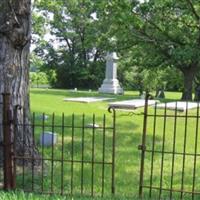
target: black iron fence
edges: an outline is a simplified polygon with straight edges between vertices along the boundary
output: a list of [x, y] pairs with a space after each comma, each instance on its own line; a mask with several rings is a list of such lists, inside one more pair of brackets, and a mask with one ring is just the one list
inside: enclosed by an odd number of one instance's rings
[[140, 197], [145, 196], [149, 198], [156, 198], [160, 199], [164, 198], [177, 199], [193, 198], [192, 199], [199, 198], [200, 190], [200, 178], [199, 180], [200, 172], [199, 168], [200, 166], [200, 159], [199, 120], [200, 117], [199, 112], [200, 103], [197, 103], [197, 108], [189, 111], [189, 102], [185, 102], [185, 108], [183, 112], [179, 112], [178, 102], [174, 103], [174, 108], [169, 109], [166, 102], [161, 110], [158, 103], [155, 105], [154, 109], [148, 109], [148, 102], [146, 98], [146, 103], [144, 111], [144, 120], [143, 129], [142, 144], [138, 146], [141, 151], [140, 190], [139, 191]]
[[2, 181], [4, 189], [21, 189], [25, 191], [31, 192], [51, 194], [74, 195], [78, 195], [101, 196], [115, 194], [115, 110], [109, 110], [113, 115], [112, 119], [107, 119], [105, 114], [100, 118], [93, 115], [89, 117], [84, 115], [78, 115], [72, 114], [71, 116], [62, 114], [61, 116], [40, 114], [33, 113], [28, 123], [24, 116], [18, 116], [26, 112], [16, 110], [12, 112], [10, 110], [8, 94], [4, 94], [4, 118], [2, 126], [4, 135], [3, 142], [4, 151], [3, 162], [3, 179]]

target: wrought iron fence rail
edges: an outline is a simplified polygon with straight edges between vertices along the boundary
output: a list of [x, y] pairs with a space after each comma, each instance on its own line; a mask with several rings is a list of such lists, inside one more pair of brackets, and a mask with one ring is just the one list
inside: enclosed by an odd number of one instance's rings
[[[111, 165], [114, 163], [110, 162], [97, 161], [83, 160], [73, 160], [59, 159], [55, 159], [54, 157], [53, 161], [56, 162], [67, 162], [72, 163], [70, 162], [79, 163], [85, 163], [92, 164], [90, 163], [99, 164]], [[37, 161], [35, 160], [42, 161], [40, 160], [47, 161], [52, 161], [52, 159], [50, 158], [40, 158], [34, 157], [18, 156], [14, 156], [14, 159], [21, 160], [32, 160]]]
[[200, 195], [200, 192], [196, 191], [183, 190], [170, 188], [162, 188], [154, 186], [150, 186], [144, 185], [142, 187], [144, 188], [156, 190], [160, 190], [161, 188], [161, 190], [171, 192], [184, 193], [198, 195]]
[[157, 115], [152, 114], [148, 114], [145, 116], [149, 117], [153, 117], [168, 118], [176, 118], [174, 117], [181, 118], [200, 118], [200, 116], [194, 115], [177, 115], [173, 114], [175, 115], [171, 115], [165, 114], [167, 115], [163, 114], [155, 114]]
[[200, 156], [200, 154], [198, 153], [194, 154], [196, 153], [190, 153], [184, 152], [186, 153], [182, 152], [178, 152], [168, 151], [164, 151], [154, 150], [146, 149], [145, 151], [148, 153], [153, 153], [164, 154], [179, 155], [194, 156]]
[[[28, 189], [24, 189], [23, 191], [28, 193], [32, 193], [32, 192], [42, 195], [59, 195], [63, 196], [63, 194], [66, 198], [66, 200], [69, 196], [70, 199], [73, 199], [74, 194], [69, 194], [71, 193], [63, 190], [64, 191], [59, 190], [61, 191], [45, 191], [47, 190], [41, 191], [36, 189], [32, 190]], [[91, 198], [91, 193], [89, 192], [84, 192], [84, 198], [84, 199]], [[94, 193], [93, 196], [98, 199], [98, 197], [100, 198], [104, 196], [98, 193]], [[83, 195], [81, 192], [76, 192], [76, 194], [78, 197]], [[107, 194], [108, 199], [110, 198]], [[129, 197], [130, 199], [133, 197]]]
[[[95, 125], [90, 127], [86, 126], [88, 125], [84, 126], [74, 126], [74, 127], [70, 125], [63, 125], [65, 126], [59, 125], [54, 125], [55, 128], [71, 128], [73, 127], [75, 129], [83, 129], [83, 128], [88, 130], [92, 130], [94, 128], [96, 130], [100, 130], [104, 129], [109, 130], [113, 130], [113, 127], [105, 126], [104, 128], [103, 126], [95, 127]], [[33, 126], [37, 128], [39, 127], [41, 128], [44, 126], [41, 124], [28, 124], [18, 123], [13, 124], [16, 126], [30, 127], [34, 127]], [[44, 127], [47, 128], [52, 128], [52, 127], [51, 123], [49, 126], [49, 124], [45, 124]], [[0, 122], [0, 126], [3, 126], [7, 124], [1, 123]]]

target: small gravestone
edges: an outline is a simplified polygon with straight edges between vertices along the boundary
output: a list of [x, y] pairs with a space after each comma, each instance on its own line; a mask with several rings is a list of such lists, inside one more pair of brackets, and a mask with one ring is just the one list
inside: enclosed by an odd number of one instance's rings
[[56, 144], [57, 140], [57, 134], [49, 131], [47, 131], [45, 132], [40, 135], [40, 145], [43, 146], [41, 145], [46, 146], [51, 146]]
[[94, 128], [92, 127], [96, 128], [98, 128], [101, 127], [97, 124], [94, 124], [90, 123], [91, 124], [87, 124], [86, 127], [89, 128]]
[[114, 98], [97, 97], [76, 97], [74, 98], [66, 98], [62, 99], [65, 101], [78, 102], [83, 103], [87, 103], [96, 102], [110, 100]]
[[[136, 109], [142, 107], [146, 106], [145, 105], [145, 100], [143, 99], [135, 99], [133, 100], [127, 100], [123, 101], [115, 102], [109, 104], [109, 107], [121, 109]], [[153, 105], [154, 105], [158, 102], [160, 101], [157, 100], [148, 100], [148, 106]]]
[[48, 115], [44, 115], [42, 114], [38, 116], [38, 119], [43, 120], [43, 119], [46, 120], [49, 118]]
[[162, 89], [158, 91], [157, 98], [165, 98], [165, 94], [163, 89]]
[[146, 93], [144, 91], [140, 97], [141, 99], [145, 99], [146, 95]]
[[198, 107], [198, 103], [194, 102], [189, 102], [182, 101], [178, 102], [172, 102], [164, 103], [156, 105], [156, 108], [165, 109], [172, 110], [176, 110], [182, 112], [186, 111], [187, 110], [194, 109]]
[[197, 101], [200, 101], [200, 85], [198, 85], [195, 89], [195, 99], [193, 100]]

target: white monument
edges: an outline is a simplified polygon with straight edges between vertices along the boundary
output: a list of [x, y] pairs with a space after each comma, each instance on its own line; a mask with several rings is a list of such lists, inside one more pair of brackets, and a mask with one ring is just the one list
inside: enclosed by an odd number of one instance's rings
[[102, 93], [120, 94], [123, 94], [123, 89], [120, 87], [119, 82], [117, 78], [117, 62], [118, 58], [115, 52], [111, 52], [113, 53], [107, 53], [106, 60], [106, 73], [105, 78], [103, 82], [103, 83], [99, 89], [99, 92]]

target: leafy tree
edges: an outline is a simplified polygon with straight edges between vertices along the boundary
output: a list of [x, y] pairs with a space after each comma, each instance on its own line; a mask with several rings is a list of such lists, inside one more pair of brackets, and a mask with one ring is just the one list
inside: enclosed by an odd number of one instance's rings
[[37, 85], [35, 86], [39, 87], [39, 85], [49, 84], [48, 77], [46, 73], [42, 72], [30, 72], [30, 77], [31, 85]]
[[142, 68], [144, 67], [132, 66], [124, 67], [126, 62], [122, 62], [120, 66], [119, 71], [120, 77], [119, 75], [120, 80], [125, 88], [130, 89], [138, 90], [139, 91], [139, 95], [142, 95], [143, 91], [149, 90], [150, 91], [156, 91], [156, 95], [159, 91], [160, 90], [177, 91], [183, 88], [182, 79], [182, 77], [179, 71], [175, 69], [170, 68], [170, 67], [163, 69], [157, 69], [159, 68], [152, 69]]
[[109, 23], [110, 25], [107, 35], [116, 37], [118, 42], [118, 49], [122, 51], [127, 49], [132, 52], [132, 58], [136, 66], [141, 66], [147, 68], [155, 68], [153, 67], [165, 68], [169, 66], [177, 69], [183, 74], [184, 86], [182, 97], [182, 99], [188, 100], [192, 100], [192, 86], [196, 75], [200, 69], [200, 26], [199, 22], [200, 18], [200, 5], [198, 1], [188, 0], [181, 1], [171, 0], [151, 0], [141, 3], [138, 1], [132, 1], [126, 0], [122, 1], [116, 0], [112, 1], [98, 1], [97, 11], [97, 15], [102, 22]]
[[[95, 17], [94, 9], [95, 5], [93, 1], [88, 0], [84, 1], [78, 0], [74, 1], [72, 0], [66, 1], [62, 0], [58, 1], [54, 0], [42, 0], [37, 2], [36, 6], [41, 13], [46, 13], [46, 20], [48, 21], [51, 36], [54, 36], [52, 43], [45, 43], [43, 39], [39, 41], [39, 48], [34, 49], [38, 55], [42, 56], [45, 61], [44, 69], [48, 71], [54, 69], [57, 77], [54, 86], [59, 87], [71, 88], [72, 87], [97, 87], [99, 86], [104, 75], [104, 62], [103, 58], [104, 52], [103, 48], [98, 40], [100, 32], [99, 24]], [[40, 28], [37, 32], [37, 26], [35, 30], [40, 36], [44, 35], [40, 33]], [[55, 41], [56, 41], [60, 44], [55, 46]], [[47, 18], [52, 18], [49, 21]], [[38, 19], [40, 23], [42, 20]]]

